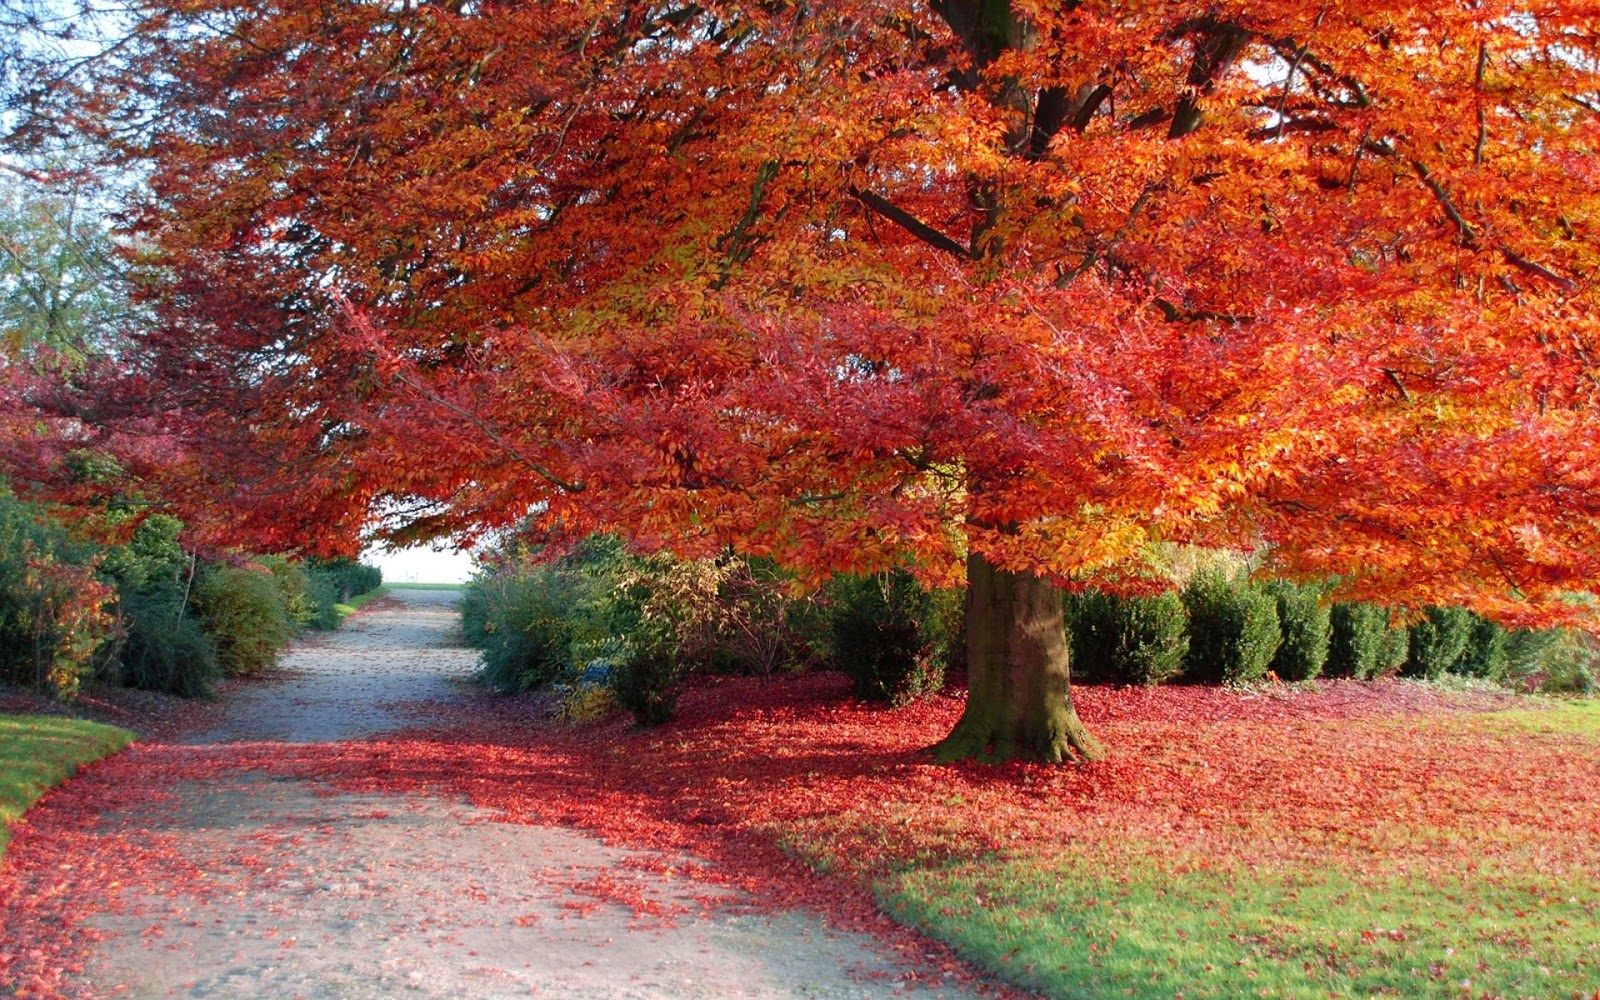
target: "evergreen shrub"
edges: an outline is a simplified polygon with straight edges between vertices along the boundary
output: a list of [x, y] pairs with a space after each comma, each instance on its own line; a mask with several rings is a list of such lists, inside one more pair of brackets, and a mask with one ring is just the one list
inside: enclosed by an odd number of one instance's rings
[[1402, 673], [1407, 676], [1438, 680], [1461, 659], [1473, 631], [1473, 615], [1464, 608], [1428, 606], [1425, 610], [1426, 616], [1411, 627], [1408, 654]]
[[957, 591], [925, 589], [908, 571], [896, 570], [872, 576], [840, 575], [830, 582], [827, 593], [831, 625], [833, 662], [851, 679], [855, 695], [864, 700], [900, 705], [942, 688], [947, 667], [961, 646], [961, 596]]
[[1389, 610], [1381, 606], [1358, 602], [1340, 602], [1331, 607], [1329, 652], [1323, 671], [1327, 676], [1356, 678], [1363, 680], [1390, 674], [1404, 663], [1408, 642], [1407, 629], [1391, 627]]
[[1253, 682], [1264, 677], [1282, 639], [1275, 598], [1264, 589], [1247, 583], [1236, 583], [1220, 572], [1197, 572], [1182, 593], [1182, 601], [1189, 615], [1189, 650], [1184, 662], [1183, 678], [1190, 682], [1239, 684]]
[[1265, 588], [1275, 598], [1282, 636], [1282, 641], [1269, 667], [1283, 681], [1310, 681], [1322, 673], [1329, 656], [1332, 632], [1331, 609], [1323, 600], [1323, 590], [1319, 586], [1298, 584], [1288, 581], [1274, 581]]
[[1067, 614], [1072, 651], [1072, 670], [1076, 678], [1122, 684], [1157, 685], [1180, 673], [1189, 648], [1188, 613], [1179, 594], [1171, 591], [1152, 596], [1123, 597], [1092, 588], [1067, 596]]
[[181, 586], [174, 582], [123, 592], [119, 603], [126, 633], [118, 654], [121, 681], [125, 686], [189, 697], [206, 695], [221, 672], [216, 651], [202, 624], [186, 606]]
[[1451, 672], [1466, 676], [1502, 683], [1508, 681], [1510, 665], [1509, 649], [1511, 632], [1492, 620], [1473, 614], [1467, 639], [1462, 654], [1450, 668]]

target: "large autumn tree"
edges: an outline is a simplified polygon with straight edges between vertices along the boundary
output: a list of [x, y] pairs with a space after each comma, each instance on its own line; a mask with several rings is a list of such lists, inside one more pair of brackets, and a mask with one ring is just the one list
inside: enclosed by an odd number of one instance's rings
[[688, 551], [731, 544], [816, 573], [911, 563], [927, 577], [967, 580], [970, 689], [966, 714], [939, 750], [945, 757], [1095, 757], [1101, 750], [1072, 712], [1058, 584], [1079, 577], [1139, 587], [1138, 554], [1160, 540], [1266, 549], [1283, 573], [1340, 574], [1347, 595], [1468, 604], [1500, 617], [1550, 618], [1597, 567], [1596, 270], [1600, 207], [1600, 3], [1241, 0], [1035, 3], [1018, 0], [799, 3], [147, 0], [100, 58], [21, 75], [20, 137], [84, 134], [148, 177], [148, 194], [128, 209], [159, 319], [104, 400], [158, 400], [164, 431], [201, 446], [165, 487], [200, 508], [220, 500], [260, 545], [350, 528], [374, 509], [401, 510], [399, 537], [483, 531], [536, 515], [552, 536], [607, 528]]

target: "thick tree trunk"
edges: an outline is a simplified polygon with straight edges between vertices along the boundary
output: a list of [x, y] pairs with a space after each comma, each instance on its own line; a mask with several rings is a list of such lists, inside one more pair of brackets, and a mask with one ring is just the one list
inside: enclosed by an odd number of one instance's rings
[[1102, 759], [1105, 751], [1078, 719], [1071, 699], [1068, 655], [1061, 591], [1048, 581], [1033, 575], [1002, 571], [979, 554], [969, 557], [966, 614], [969, 691], [965, 712], [949, 735], [931, 749], [939, 761], [971, 759], [996, 762], [1015, 758], [1053, 762]]

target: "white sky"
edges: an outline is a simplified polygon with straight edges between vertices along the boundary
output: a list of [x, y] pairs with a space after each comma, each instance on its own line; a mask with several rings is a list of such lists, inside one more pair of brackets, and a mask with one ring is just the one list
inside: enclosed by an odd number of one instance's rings
[[437, 551], [424, 545], [396, 551], [387, 551], [376, 547], [363, 553], [362, 560], [381, 569], [385, 583], [455, 583], [466, 582], [473, 570], [471, 554], [458, 552], [446, 547]]

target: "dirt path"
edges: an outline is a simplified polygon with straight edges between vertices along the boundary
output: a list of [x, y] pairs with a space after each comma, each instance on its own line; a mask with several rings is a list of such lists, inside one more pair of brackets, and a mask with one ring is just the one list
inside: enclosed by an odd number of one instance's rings
[[[456, 619], [450, 592], [395, 591], [396, 601], [358, 616], [343, 630], [302, 645], [286, 656], [284, 679], [235, 692], [215, 727], [178, 746], [154, 749], [137, 765], [148, 774], [149, 795], [132, 793], [124, 774], [112, 790], [85, 780], [87, 799], [100, 798], [91, 832], [112, 853], [153, 842], [152, 857], [128, 859], [146, 870], [158, 863], [166, 875], [122, 885], [115, 860], [102, 864], [112, 908], [86, 918], [98, 943], [67, 991], [88, 996], [285, 998], [488, 997], [963, 997], [975, 995], [952, 982], [917, 978], [872, 938], [830, 929], [808, 911], [762, 912], [734, 891], [675, 875], [695, 860], [617, 849], [576, 830], [510, 823], [461, 802], [428, 796], [357, 794], [302, 773], [266, 766], [279, 759], [307, 760], [416, 723], [417, 702], [448, 706], [475, 665], [474, 653], [449, 646]], [[579, 890], [598, 879], [639, 904], [629, 908]], [[210, 781], [162, 780], [163, 773], [192, 771], [195, 755], [207, 756]]]

